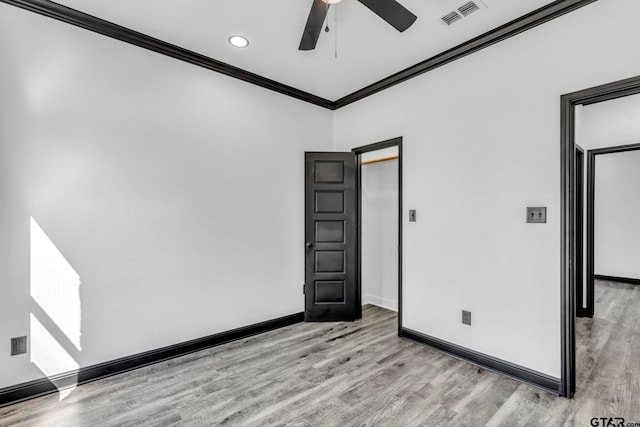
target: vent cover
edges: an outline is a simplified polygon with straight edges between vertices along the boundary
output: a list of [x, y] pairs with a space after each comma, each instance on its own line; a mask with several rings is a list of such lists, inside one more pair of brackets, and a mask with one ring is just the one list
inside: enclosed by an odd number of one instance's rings
[[472, 1], [469, 2], [464, 4], [457, 9], [460, 14], [465, 17], [472, 13], [477, 11], [480, 9], [478, 5]]
[[450, 25], [459, 20], [463, 17], [455, 11], [452, 11], [446, 15], [441, 18], [441, 19], [445, 24]]
[[460, 5], [455, 9], [451, 11], [446, 12], [439, 20], [448, 26], [449, 26], [467, 17], [475, 12], [487, 8], [481, 0], [474, 0], [472, 1], [468, 1]]

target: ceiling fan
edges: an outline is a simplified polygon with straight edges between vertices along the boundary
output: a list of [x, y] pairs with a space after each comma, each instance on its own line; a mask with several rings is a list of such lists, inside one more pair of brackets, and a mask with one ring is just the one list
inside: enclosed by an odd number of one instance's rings
[[[357, 0], [400, 32], [402, 32], [411, 26], [417, 18], [413, 13], [394, 0]], [[314, 50], [320, 34], [330, 5], [337, 3], [342, 0], [313, 0], [311, 8], [304, 30], [300, 44], [299, 50]]]

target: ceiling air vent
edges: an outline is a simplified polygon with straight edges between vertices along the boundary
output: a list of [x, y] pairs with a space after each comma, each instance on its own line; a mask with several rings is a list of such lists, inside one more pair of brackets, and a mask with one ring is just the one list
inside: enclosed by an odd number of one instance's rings
[[441, 19], [445, 24], [450, 25], [459, 20], [463, 17], [455, 11], [452, 11], [441, 18]]
[[478, 11], [480, 9], [478, 5], [474, 2], [470, 1], [459, 7], [457, 10], [461, 15], [465, 17], [469, 15], [474, 12]]
[[446, 12], [439, 20], [448, 26], [450, 26], [457, 22], [482, 9], [486, 9], [488, 7], [480, 0], [473, 0], [464, 2], [453, 10]]

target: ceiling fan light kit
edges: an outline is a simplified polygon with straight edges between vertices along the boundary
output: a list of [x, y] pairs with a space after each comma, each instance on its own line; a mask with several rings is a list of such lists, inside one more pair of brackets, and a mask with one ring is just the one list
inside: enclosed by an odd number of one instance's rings
[[[411, 12], [395, 0], [357, 0], [401, 33], [414, 23], [417, 17]], [[337, 3], [342, 0], [313, 0], [298, 50], [314, 50], [318, 40], [330, 6]]]

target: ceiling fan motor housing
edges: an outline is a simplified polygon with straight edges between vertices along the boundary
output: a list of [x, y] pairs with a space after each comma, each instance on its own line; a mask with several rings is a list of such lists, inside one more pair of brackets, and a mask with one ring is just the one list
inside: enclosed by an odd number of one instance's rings
[[[415, 21], [417, 17], [411, 12], [400, 4], [395, 0], [357, 0], [362, 4], [399, 31], [402, 32], [411, 26]], [[300, 44], [299, 50], [313, 50], [315, 48], [328, 12], [329, 6], [342, 0], [313, 0], [310, 12], [308, 16]]]

